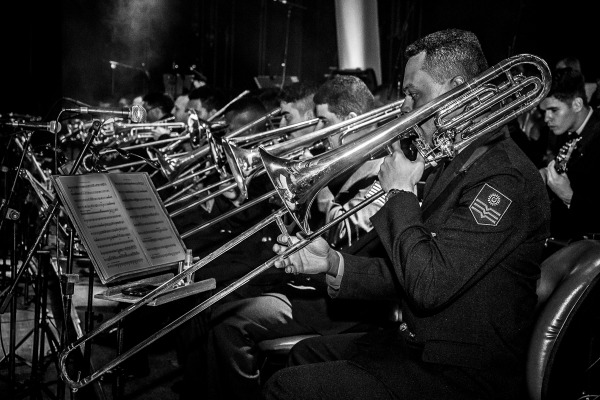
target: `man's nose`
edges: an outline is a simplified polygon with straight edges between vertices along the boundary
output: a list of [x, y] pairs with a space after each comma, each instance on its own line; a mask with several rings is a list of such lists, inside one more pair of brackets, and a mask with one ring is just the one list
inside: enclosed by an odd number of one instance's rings
[[402, 114], [405, 114], [411, 111], [412, 111], [412, 103], [405, 99], [401, 107], [401, 110]]
[[546, 123], [550, 121], [551, 117], [549, 113], [544, 113], [544, 122]]

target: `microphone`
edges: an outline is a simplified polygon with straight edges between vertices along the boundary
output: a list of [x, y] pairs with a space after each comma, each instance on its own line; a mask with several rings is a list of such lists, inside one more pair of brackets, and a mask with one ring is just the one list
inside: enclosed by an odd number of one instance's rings
[[56, 121], [51, 121], [46, 123], [42, 122], [14, 122], [10, 121], [1, 123], [6, 126], [20, 127], [38, 130], [45, 130], [55, 134], [59, 132], [62, 127], [60, 123]]
[[126, 117], [135, 123], [146, 122], [146, 111], [141, 105], [135, 105], [130, 108], [132, 109], [127, 108], [119, 109], [85, 107], [71, 108], [64, 109], [64, 111], [77, 113], [82, 114], [110, 115]]

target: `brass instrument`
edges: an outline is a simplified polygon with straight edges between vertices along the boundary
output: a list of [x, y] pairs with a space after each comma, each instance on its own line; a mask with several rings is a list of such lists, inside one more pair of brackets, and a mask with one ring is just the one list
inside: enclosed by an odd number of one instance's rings
[[[355, 142], [348, 143], [333, 151], [306, 161], [283, 161], [271, 156], [263, 150], [265, 168], [288, 209], [297, 221], [304, 222], [306, 218], [304, 212], [313, 200], [312, 196], [326, 185], [331, 179], [347, 170], [349, 165], [361, 163], [397, 139], [414, 135], [417, 126], [434, 117], [437, 128], [431, 146], [417, 131], [417, 148], [424, 158], [427, 166], [432, 165], [444, 158], [450, 157], [479, 138], [536, 106], [547, 94], [550, 85], [550, 71], [543, 59], [530, 55], [521, 55], [509, 58], [427, 104], [384, 125]], [[62, 378], [74, 391], [90, 383], [131, 356], [217, 302], [261, 273], [305, 246], [331, 227], [377, 199], [384, 193], [380, 190], [356, 207], [346, 212], [266, 262], [195, 307], [90, 375], [75, 381], [68, 374], [65, 366], [68, 355], [87, 341], [110, 328], [134, 311], [168, 290], [187, 275], [193, 273], [260, 229], [274, 221], [281, 225], [281, 219], [287, 211], [283, 208], [241, 235], [194, 264], [187, 270], [171, 279], [116, 316], [66, 347], [60, 354], [59, 363]], [[511, 69], [522, 63], [532, 64], [539, 71], [539, 76], [513, 75]], [[454, 144], [454, 138], [460, 134], [462, 140]], [[491, 81], [507, 78], [495, 84]], [[309, 231], [303, 223], [302, 228]]]
[[[369, 159], [399, 138], [417, 135], [414, 144], [427, 163], [435, 164], [443, 158], [452, 158], [460, 147], [465, 147], [479, 137], [494, 130], [532, 108], [543, 99], [549, 89], [550, 73], [544, 61], [532, 55], [521, 55], [501, 62], [475, 78], [446, 93], [418, 109], [382, 126], [370, 134], [337, 149], [306, 161], [291, 161], [273, 156], [265, 149], [261, 149], [261, 156], [268, 174], [293, 218], [305, 232], [309, 232], [308, 211], [312, 202], [319, 190], [336, 176]], [[429, 145], [417, 125], [433, 117], [436, 128], [433, 137], [433, 146]], [[540, 76], [512, 75], [511, 69], [522, 63], [529, 63], [538, 68]], [[490, 81], [504, 74], [507, 80], [494, 86]], [[461, 137], [461, 142], [455, 144], [456, 135]], [[494, 106], [500, 108], [490, 111]], [[530, 90], [525, 93], [520, 93], [526, 89]]]
[[[245, 136], [232, 137], [232, 135], [240, 134], [262, 123], [281, 111], [277, 109], [253, 121], [236, 131], [221, 138], [217, 137], [211, 130], [207, 131], [208, 148], [214, 165], [208, 168], [215, 169], [222, 177], [221, 181], [198, 191], [181, 196], [181, 192], [190, 188], [186, 188], [165, 201], [165, 206], [169, 207], [188, 200], [212, 189], [223, 186], [215, 192], [193, 202], [180, 209], [170, 213], [172, 218], [196, 206], [212, 199], [234, 188], [239, 187], [245, 199], [247, 195], [246, 188], [251, 176], [255, 175], [255, 169], [246, 171], [243, 167], [232, 167], [237, 163], [231, 160], [232, 155], [228, 148], [228, 141], [244, 144], [260, 143], [266, 140], [274, 140], [294, 131], [318, 124], [317, 119], [263, 132], [256, 133]], [[177, 161], [172, 162], [174, 167], [172, 172], [166, 164], [162, 169], [169, 179], [183, 175], [179, 173], [193, 163], [190, 158], [189, 162]], [[227, 163], [232, 171], [227, 171], [225, 167]], [[159, 156], [157, 156], [159, 163], [163, 163]], [[185, 178], [189, 178], [199, 174], [193, 174]], [[188, 179], [180, 178], [180, 182]], [[255, 165], [261, 165], [259, 160]]]
[[[325, 140], [334, 134], [340, 134], [341, 139], [349, 134], [389, 118], [397, 116], [401, 111], [403, 100], [399, 100], [355, 117], [338, 123], [326, 128], [315, 131], [290, 140], [270, 145], [267, 148], [271, 154], [293, 158], [297, 158], [306, 149], [317, 147]], [[245, 136], [235, 138], [227, 138], [222, 142], [232, 174], [244, 199], [247, 195], [247, 185], [250, 179], [258, 169], [263, 167], [262, 162], [258, 148], [245, 149], [238, 146], [239, 142], [245, 143], [250, 141]], [[287, 128], [301, 129], [316, 121], [312, 120], [279, 129], [284, 130]], [[330, 143], [323, 146], [330, 150]]]
[[[210, 127], [205, 123], [200, 121], [196, 114], [191, 114], [185, 124], [180, 122], [161, 122], [149, 123], [127, 124], [120, 122], [116, 122], [112, 124], [120, 130], [128, 131], [131, 139], [126, 142], [137, 140], [136, 135], [132, 134], [136, 129], [146, 129], [160, 127], [171, 129], [185, 128], [183, 132], [174, 137], [153, 141], [148, 141], [141, 143], [117, 148], [115, 147], [125, 142], [116, 139], [110, 146], [107, 146], [97, 151], [97, 155], [89, 154], [84, 158], [84, 164], [88, 170], [92, 170], [91, 166], [95, 165], [94, 160], [113, 153], [121, 153], [144, 148], [149, 150], [150, 160], [158, 162], [161, 166], [168, 163], [164, 159], [158, 160], [154, 152], [161, 154], [171, 147], [185, 141], [189, 141], [191, 148], [197, 148], [206, 135], [206, 130]], [[147, 161], [136, 161], [132, 162], [104, 167], [106, 171], [121, 169], [144, 164]]]
[[[220, 144], [209, 135], [209, 142], [217, 170], [224, 177], [221, 181], [194, 193], [180, 197], [179, 195], [173, 196], [164, 202], [167, 207], [186, 201], [199, 194], [221, 186], [218, 190], [181, 208], [170, 213], [170, 217], [174, 217], [238, 186], [242, 198], [247, 198], [247, 188], [252, 178], [264, 172], [259, 154], [258, 148], [249, 149], [241, 148], [237, 144], [250, 144], [267, 141], [272, 141], [289, 133], [317, 124], [319, 120], [316, 118], [311, 120], [264, 132], [255, 133], [250, 135], [233, 137], [227, 135], [221, 140]], [[320, 147], [320, 142], [326, 139], [334, 133], [346, 134], [378, 122], [385, 117], [398, 114], [403, 101], [389, 104], [377, 109], [318, 131], [309, 133], [297, 138], [280, 142], [269, 147], [278, 154], [296, 158], [306, 149]], [[230, 174], [223, 168], [225, 162], [229, 165]], [[256, 121], [254, 121], [239, 130], [245, 130], [246, 127], [255, 125]], [[258, 119], [263, 121], [265, 116]]]

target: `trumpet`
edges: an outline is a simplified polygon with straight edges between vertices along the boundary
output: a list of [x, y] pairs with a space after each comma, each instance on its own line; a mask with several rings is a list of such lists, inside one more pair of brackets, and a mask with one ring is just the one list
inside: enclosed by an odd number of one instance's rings
[[[185, 276], [194, 272], [215, 259], [243, 240], [272, 222], [282, 225], [281, 217], [290, 212], [306, 232], [311, 232], [303, 223], [306, 217], [304, 213], [316, 193], [335, 177], [347, 170], [349, 165], [361, 163], [399, 138], [413, 137], [416, 133], [417, 150], [423, 155], [427, 166], [434, 165], [442, 159], [451, 157], [481, 137], [536, 106], [548, 93], [550, 82], [550, 71], [546, 63], [540, 58], [525, 54], [507, 59], [427, 104], [376, 129], [357, 141], [345, 144], [337, 149], [306, 161], [282, 161], [262, 150], [265, 169], [286, 206], [252, 228], [194, 264], [187, 270], [171, 279], [116, 316], [66, 347], [59, 356], [59, 365], [62, 379], [75, 391], [88, 384], [150, 344], [211, 306], [261, 273], [305, 246], [324, 232], [383, 195], [383, 190], [372, 190], [373, 194], [360, 204], [320, 228], [256, 268], [133, 347], [90, 375], [75, 381], [67, 373], [65, 363], [69, 353], [97, 335], [113, 326], [135, 310], [148, 303], [169, 289]], [[415, 127], [434, 117], [437, 128], [431, 146]], [[526, 77], [512, 74], [512, 68], [524, 63], [530, 64], [537, 68], [539, 75]], [[463, 140], [455, 143], [458, 134]], [[502, 80], [496, 84], [491, 81]]]

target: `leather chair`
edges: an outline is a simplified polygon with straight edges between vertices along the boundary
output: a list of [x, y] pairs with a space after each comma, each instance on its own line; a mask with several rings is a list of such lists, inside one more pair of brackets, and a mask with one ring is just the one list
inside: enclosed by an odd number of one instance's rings
[[538, 283], [538, 312], [530, 343], [527, 364], [527, 383], [530, 400], [569, 399], [585, 399], [582, 394], [593, 390], [596, 394], [600, 393], [600, 366], [595, 366], [595, 380], [594, 369], [586, 372], [587, 366], [600, 356], [594, 340], [600, 340], [600, 310], [597, 306], [600, 292], [596, 286], [600, 276], [600, 241], [586, 240], [573, 243], [561, 249], [546, 259], [541, 266], [541, 277]]
[[[600, 294], [600, 290], [594, 290], [600, 276], [600, 241], [586, 240], [573, 243], [561, 249], [546, 259], [541, 266], [541, 274], [537, 289], [538, 298], [537, 315], [530, 343], [527, 364], [527, 383], [530, 400], [571, 399], [587, 399], [581, 396], [582, 392], [593, 390], [600, 394], [600, 365], [596, 366], [596, 379], [592, 376], [586, 376], [586, 367], [594, 360], [593, 355], [595, 350], [595, 357], [600, 357], [598, 349], [593, 349], [595, 334], [600, 332], [600, 309], [593, 309]], [[280, 361], [279, 367], [283, 366], [281, 361], [296, 343], [303, 339], [318, 335], [301, 335], [263, 341], [258, 344], [264, 358], [263, 366], [277, 357]]]

